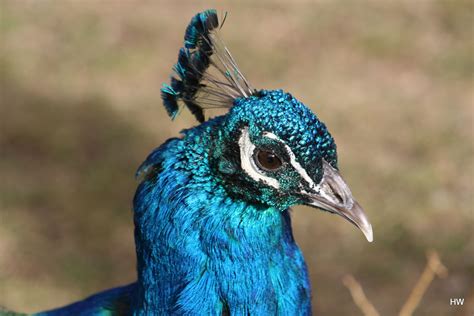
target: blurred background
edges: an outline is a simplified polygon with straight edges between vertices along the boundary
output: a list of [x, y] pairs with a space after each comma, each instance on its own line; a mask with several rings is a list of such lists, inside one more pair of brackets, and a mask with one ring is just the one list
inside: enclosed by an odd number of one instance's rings
[[[447, 278], [433, 280], [415, 315], [467, 315], [474, 302], [473, 173], [473, 91], [474, 9], [472, 1], [258, 1], [222, 2], [143, 1], [0, 1], [0, 71], [1, 77], [0, 126], [0, 304], [19, 311], [31, 312], [57, 307], [102, 290], [136, 280], [131, 201], [137, 184], [133, 173], [152, 148], [197, 122], [185, 111], [172, 123], [161, 104], [159, 88], [170, 76], [187, 23], [196, 12], [213, 7], [229, 14], [221, 33], [243, 72], [256, 88], [284, 88], [311, 107], [328, 126], [338, 145], [340, 167], [356, 198], [364, 206], [374, 228], [375, 242], [369, 245], [359, 230], [340, 218], [300, 206], [293, 211], [295, 236], [307, 260], [314, 290], [314, 312], [321, 315], [355, 315], [359, 313], [341, 279], [347, 273], [353, 274], [382, 315], [396, 315], [425, 266], [425, 251], [435, 249], [450, 272]], [[466, 298], [465, 307], [450, 307], [449, 298]]]

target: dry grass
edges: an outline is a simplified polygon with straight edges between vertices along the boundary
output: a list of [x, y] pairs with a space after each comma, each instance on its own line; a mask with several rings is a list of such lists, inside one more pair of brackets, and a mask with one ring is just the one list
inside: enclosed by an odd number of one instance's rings
[[468, 297], [474, 283], [473, 182], [473, 5], [471, 1], [308, 1], [218, 2], [206, 4], [192, 2], [80, 1], [30, 1], [0, 0], [0, 72], [1, 76], [0, 131], [0, 304], [22, 311], [34, 311], [61, 305], [105, 288], [129, 282], [135, 278], [130, 202], [136, 184], [133, 178], [135, 168], [153, 147], [195, 123], [188, 113], [171, 123], [160, 103], [159, 86], [167, 79], [179, 48], [186, 23], [195, 12], [212, 6], [230, 13], [222, 34], [245, 74], [256, 88], [285, 88], [311, 107], [326, 122], [338, 144], [341, 168], [356, 197], [366, 209], [374, 227], [375, 244], [367, 244], [357, 230], [339, 218], [304, 208], [294, 210], [294, 232], [307, 260], [315, 293], [314, 312], [323, 315], [350, 315], [358, 312], [339, 280], [347, 272], [358, 276], [381, 315], [395, 315], [400, 309], [393, 297], [402, 297], [410, 290], [424, 261], [424, 249], [437, 249], [450, 271], [449, 277], [433, 283], [417, 310], [417, 315], [463, 315], [468, 310], [449, 306], [450, 297]]
[[[411, 316], [419, 305], [422, 299], [435, 277], [445, 278], [448, 274], [448, 270], [441, 262], [438, 253], [434, 251], [427, 252], [427, 261], [426, 266], [412, 290], [408, 298], [402, 306], [400, 311], [399, 316]], [[349, 274], [344, 276], [343, 283], [349, 290], [354, 302], [365, 316], [378, 316], [380, 315], [370, 300], [366, 296], [361, 285], [352, 275]]]

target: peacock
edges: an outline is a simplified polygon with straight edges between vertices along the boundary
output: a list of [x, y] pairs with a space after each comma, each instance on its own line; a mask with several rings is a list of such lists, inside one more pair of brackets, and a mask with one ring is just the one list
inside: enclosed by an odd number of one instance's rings
[[[280, 90], [258, 90], [251, 86], [220, 37], [219, 30], [222, 25], [215, 10], [208, 10], [194, 15], [186, 29], [183, 46], [180, 50], [169, 84], [164, 84], [161, 90], [162, 101], [172, 120], [186, 107], [200, 124], [182, 132], [180, 137], [170, 139], [152, 151], [138, 169], [137, 176], [140, 181], [133, 201], [137, 266], [137, 282], [105, 291], [68, 306], [36, 314], [43, 315], [297, 315], [311, 315], [311, 287], [304, 258], [294, 239], [291, 224], [290, 207], [297, 205], [308, 205], [343, 217], [357, 226], [370, 243], [373, 239], [372, 227], [362, 209], [353, 197], [348, 186], [339, 173], [336, 145], [325, 124], [307, 107], [290, 94]], [[212, 108], [227, 108], [226, 114], [206, 119], [205, 111]]]

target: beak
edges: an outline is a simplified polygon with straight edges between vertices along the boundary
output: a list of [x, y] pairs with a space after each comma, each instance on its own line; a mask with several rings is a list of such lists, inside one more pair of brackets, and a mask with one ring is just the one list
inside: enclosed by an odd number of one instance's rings
[[323, 168], [324, 174], [321, 182], [310, 190], [312, 192], [305, 192], [303, 193], [307, 202], [305, 204], [316, 207], [340, 215], [358, 227], [363, 233], [369, 242], [373, 242], [373, 234], [372, 227], [365, 214], [362, 208], [353, 197], [350, 189], [337, 170], [333, 168], [330, 164], [323, 160]]

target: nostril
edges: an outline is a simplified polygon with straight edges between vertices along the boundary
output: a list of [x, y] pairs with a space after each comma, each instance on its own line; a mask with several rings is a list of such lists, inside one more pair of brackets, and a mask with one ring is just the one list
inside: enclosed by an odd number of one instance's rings
[[342, 197], [338, 192], [334, 192], [334, 195], [340, 204], [343, 204], [344, 201]]
[[330, 183], [328, 183], [331, 190], [332, 194], [339, 204], [343, 204], [344, 202], [343, 196], [337, 191], [339, 190], [335, 190], [334, 186]]

